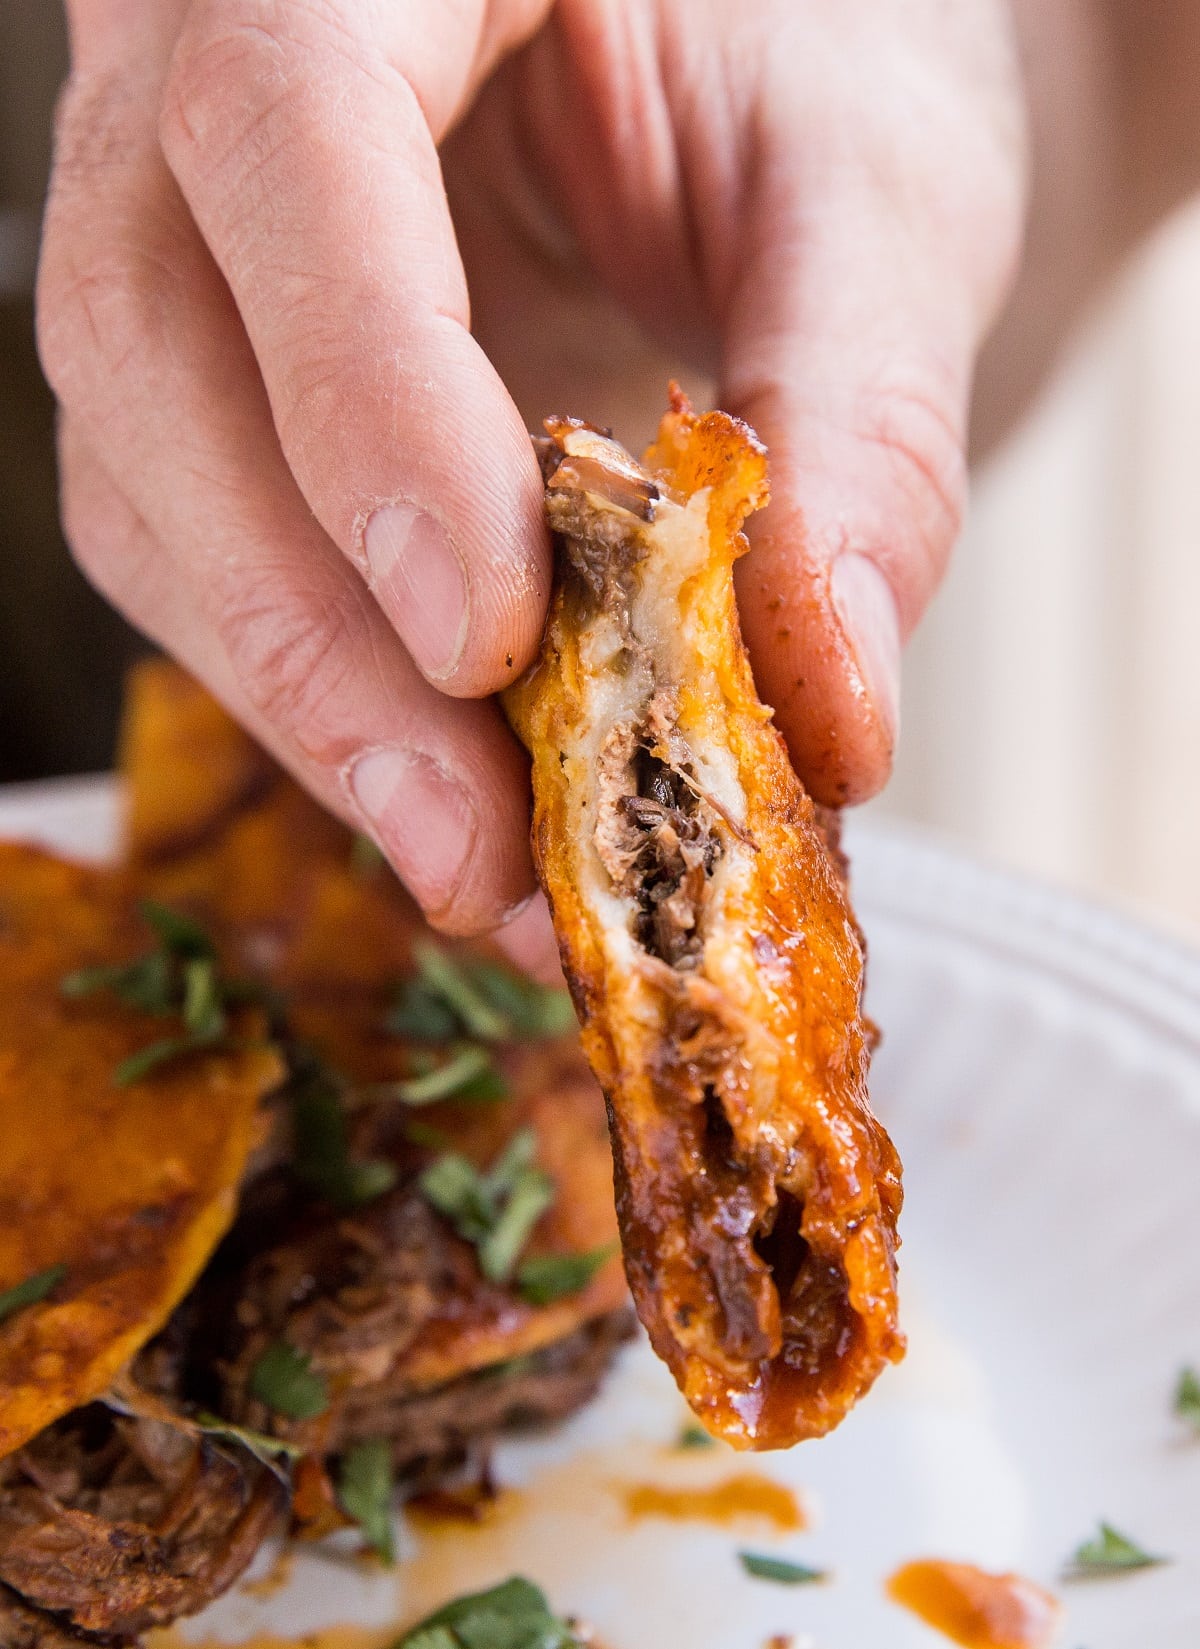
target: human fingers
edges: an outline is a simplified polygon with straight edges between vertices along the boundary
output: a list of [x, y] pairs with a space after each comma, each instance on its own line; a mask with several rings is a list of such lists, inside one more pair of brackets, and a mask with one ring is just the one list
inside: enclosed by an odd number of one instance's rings
[[441, 180], [436, 143], [473, 84], [480, 52], [485, 60], [534, 24], [542, 5], [364, 6], [355, 1], [285, 8], [255, 0], [196, 0], [173, 55], [160, 130], [164, 152], [231, 292], [254, 349], [285, 458], [323, 529], [362, 575], [423, 674], [447, 694], [475, 696], [502, 688], [530, 661], [539, 639], [549, 587], [549, 549], [541, 517], [541, 486], [524, 425], [503, 384], [470, 333], [467, 290]]
[[801, 110], [778, 98], [750, 190], [744, 238], [725, 316], [722, 401], [752, 422], [770, 451], [772, 502], [752, 534], [753, 551], [739, 567], [739, 607], [760, 691], [772, 703], [799, 770], [818, 799], [833, 805], [865, 799], [883, 785], [890, 770], [899, 722], [900, 650], [941, 577], [962, 522], [966, 493], [966, 427], [974, 359], [1014, 269], [1020, 239], [1023, 177], [1019, 114], [996, 93], [1004, 111], [992, 121], [971, 106], [969, 76], [937, 58], [906, 64], [893, 53], [873, 81], [870, 60], [854, 59], [857, 74], [886, 90], [869, 110], [858, 92], [837, 90], [838, 67], [830, 63], [828, 96]]
[[495, 935], [496, 942], [513, 963], [527, 974], [543, 983], [561, 987], [563, 979], [558, 946], [548, 906], [540, 891], [507, 922]]
[[[231, 302], [157, 148], [153, 104], [132, 80], [90, 81], [78, 77], [64, 103], [38, 292], [43, 361], [65, 407], [73, 445], [63, 447], [72, 536], [84, 567], [139, 625], [183, 658], [324, 802], [374, 835], [432, 919], [453, 932], [492, 928], [531, 890], [525, 760], [492, 705], [449, 700], [424, 681], [357, 575], [314, 520], [283, 461], [254, 359]], [[92, 510], [107, 475], [145, 531], [125, 532], [110, 493]], [[85, 470], [81, 447], [97, 460]]]

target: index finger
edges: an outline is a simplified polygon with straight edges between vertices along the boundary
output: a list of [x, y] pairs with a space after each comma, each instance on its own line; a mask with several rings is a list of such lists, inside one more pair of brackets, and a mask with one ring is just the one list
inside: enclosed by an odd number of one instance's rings
[[286, 458], [319, 522], [362, 573], [420, 669], [445, 692], [470, 697], [500, 689], [529, 662], [539, 638], [549, 587], [549, 549], [541, 517], [541, 485], [522, 420], [495, 371], [470, 334], [467, 290], [439, 171], [434, 128], [451, 118], [478, 60], [530, 21], [531, 5], [484, 7], [365, 6], [344, 0], [322, 6], [266, 7], [255, 0], [198, 0], [175, 51], [160, 131], [164, 152], [233, 295], [256, 354]]

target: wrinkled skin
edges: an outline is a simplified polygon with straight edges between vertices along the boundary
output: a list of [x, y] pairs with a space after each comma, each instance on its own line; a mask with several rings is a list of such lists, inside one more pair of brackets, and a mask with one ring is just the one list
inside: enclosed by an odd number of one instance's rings
[[767, 0], [734, 10], [713, 0], [516, 0], [423, 7], [342, 0], [71, 0], [74, 72], [64, 100], [39, 291], [43, 359], [62, 406], [66, 525], [80, 561], [107, 594], [203, 678], [328, 805], [375, 834], [428, 914], [456, 932], [495, 925], [532, 892], [525, 762], [485, 695], [509, 684], [533, 657], [545, 617], [551, 563], [526, 425], [558, 405], [646, 436], [667, 363], [754, 423], [772, 450], [775, 501], [742, 584], [743, 617], [763, 690], [815, 795], [833, 804], [871, 793], [885, 778], [895, 737], [897, 649], [935, 584], [962, 511], [966, 409], [973, 357], [1009, 282], [1019, 241], [1023, 190], [1022, 106], [1004, 0]]
[[[971, 418], [974, 447], [994, 444], [1049, 368], [1074, 313], [1123, 251], [1197, 181], [1193, 91], [1200, 62], [1200, 12], [1187, 0], [831, 0], [499, 0], [423, 6], [348, 0], [69, 0], [74, 70], [63, 100], [39, 294], [42, 359], [61, 400], [65, 520], [78, 560], [101, 589], [209, 685], [327, 805], [376, 836], [427, 913], [454, 932], [493, 927], [532, 891], [525, 763], [484, 695], [506, 686], [533, 657], [549, 596], [549, 553], [525, 431], [556, 407], [613, 425], [635, 447], [649, 436], [666, 376], [750, 420], [771, 450], [774, 501], [739, 572], [739, 601], [756, 676], [810, 793], [830, 805], [869, 796], [886, 780], [896, 736], [898, 653], [943, 570], [963, 506], [967, 412], [977, 356], [1010, 286], [1025, 218], [1027, 255], [981, 364]], [[529, 959], [548, 935], [537, 907], [508, 929], [510, 946]]]

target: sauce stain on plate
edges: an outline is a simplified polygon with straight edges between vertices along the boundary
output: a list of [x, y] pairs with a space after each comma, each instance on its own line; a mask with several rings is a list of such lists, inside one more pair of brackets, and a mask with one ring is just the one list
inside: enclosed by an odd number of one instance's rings
[[287, 1637], [268, 1634], [230, 1640], [225, 1638], [186, 1638], [173, 1628], [152, 1632], [146, 1636], [146, 1649], [235, 1649], [289, 1649], [385, 1649], [396, 1642], [402, 1630], [399, 1626], [382, 1629], [368, 1629], [352, 1626], [334, 1626]]
[[[410, 1509], [403, 1523], [397, 1573], [398, 1615], [401, 1620], [419, 1619], [452, 1596], [522, 1573], [546, 1588], [556, 1608], [590, 1618], [601, 1605], [610, 1583], [603, 1584], [597, 1600], [596, 1552], [628, 1552], [651, 1571], [625, 1580], [634, 1590], [652, 1581], [655, 1554], [681, 1537], [671, 1527], [683, 1521], [700, 1536], [700, 1525], [707, 1525], [718, 1542], [737, 1523], [788, 1533], [809, 1527], [813, 1520], [801, 1491], [765, 1471], [731, 1471], [727, 1451], [656, 1451], [640, 1442], [577, 1450], [568, 1460], [550, 1464], [501, 1489], [497, 1497], [467, 1521], [436, 1505]], [[601, 1635], [615, 1636], [609, 1619], [596, 1622]], [[726, 1559], [731, 1577], [737, 1570], [732, 1547]]]
[[779, 1481], [760, 1473], [744, 1472], [704, 1486], [665, 1486], [653, 1483], [614, 1484], [623, 1501], [628, 1518], [633, 1521], [649, 1517], [661, 1517], [679, 1520], [699, 1520], [724, 1526], [745, 1520], [762, 1520], [785, 1532], [808, 1527], [808, 1516], [795, 1492]]
[[966, 1649], [1051, 1649], [1063, 1616], [1062, 1606], [1052, 1594], [1018, 1574], [994, 1574], [971, 1565], [931, 1559], [911, 1562], [895, 1572], [887, 1582], [887, 1596]]

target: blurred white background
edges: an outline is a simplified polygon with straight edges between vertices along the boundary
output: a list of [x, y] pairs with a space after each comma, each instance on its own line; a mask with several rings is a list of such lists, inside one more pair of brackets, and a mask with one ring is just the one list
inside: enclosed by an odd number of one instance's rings
[[907, 664], [900, 754], [893, 783], [875, 811], [931, 826], [990, 858], [1125, 902], [1200, 937], [1200, 325], [1200, 204], [1176, 216], [1147, 244], [1085, 325], [1031, 416], [976, 478], [968, 526], [947, 583], [911, 646]]

